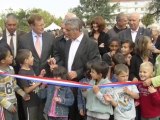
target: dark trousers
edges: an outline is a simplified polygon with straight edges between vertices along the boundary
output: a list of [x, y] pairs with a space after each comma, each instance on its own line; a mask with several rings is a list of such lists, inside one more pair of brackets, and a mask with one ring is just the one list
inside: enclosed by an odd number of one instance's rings
[[[4, 109], [4, 114], [5, 120], [19, 120], [18, 115], [18, 111], [13, 113], [8, 111], [9, 110]], [[15, 105], [16, 107], [18, 106], [16, 105]], [[20, 118], [20, 120], [21, 120], [21, 119]]]
[[17, 100], [18, 112], [17, 110], [18, 114], [19, 120], [26, 120], [25, 117], [25, 115], [22, 101], [22, 97], [20, 95], [16, 94]]
[[136, 109], [136, 116], [135, 120], [141, 120], [141, 115], [140, 106], [137, 106]]
[[85, 117], [81, 116], [79, 113], [78, 107], [77, 104], [78, 106], [77, 101], [77, 88], [72, 88], [73, 93], [74, 95], [74, 99], [75, 99], [73, 104], [69, 109], [69, 116], [68, 120], [85, 120]]

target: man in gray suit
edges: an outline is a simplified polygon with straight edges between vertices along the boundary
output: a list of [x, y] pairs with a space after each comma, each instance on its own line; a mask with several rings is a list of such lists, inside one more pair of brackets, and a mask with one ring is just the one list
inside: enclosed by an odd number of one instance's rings
[[[34, 59], [34, 61], [33, 68], [36, 75], [39, 75], [41, 70], [44, 69], [46, 70], [47, 76], [49, 76], [49, 72], [50, 70], [49, 66], [47, 62], [48, 59], [53, 56], [53, 52], [54, 36], [52, 34], [45, 32], [44, 31], [44, 22], [43, 17], [37, 14], [33, 14], [33, 16], [32, 14], [28, 20], [28, 22], [31, 28], [31, 31], [28, 33], [20, 37], [18, 48], [19, 49], [28, 49], [32, 52]], [[40, 43], [40, 56], [36, 49], [36, 45], [37, 37], [39, 37]]]
[[[81, 20], [80, 20], [77, 18], [71, 18], [73, 19], [68, 19], [64, 22], [65, 26], [65, 30], [64, 33], [69, 39], [68, 41], [67, 39], [65, 50], [64, 62], [65, 66], [68, 70], [69, 75], [70, 79], [74, 81], [78, 81], [84, 77], [85, 66], [87, 62], [92, 61], [100, 60], [100, 54], [99, 52], [97, 43], [95, 42], [82, 32], [82, 27]], [[73, 90], [75, 97], [75, 102], [73, 106], [71, 107], [70, 112], [69, 119], [72, 120], [79, 120], [81, 119], [78, 113], [79, 113], [77, 107], [77, 91], [78, 90], [74, 89]]]
[[128, 25], [129, 23], [130, 28], [127, 29], [120, 32], [119, 35], [119, 39], [122, 41], [126, 40], [130, 40], [134, 42], [135, 44], [136, 42], [137, 41], [139, 37], [143, 35], [148, 36], [150, 37], [151, 35], [151, 31], [149, 29], [145, 29], [145, 28], [139, 26], [140, 22], [140, 14], [136, 13], [131, 13], [133, 14], [130, 14], [128, 18], [129, 22]]

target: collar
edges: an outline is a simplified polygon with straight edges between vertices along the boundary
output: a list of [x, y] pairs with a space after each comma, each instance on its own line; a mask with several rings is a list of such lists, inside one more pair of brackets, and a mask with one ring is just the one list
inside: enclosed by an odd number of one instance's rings
[[36, 37], [38, 37], [36, 36], [42, 37], [42, 34], [39, 35], [32, 30], [32, 35]]
[[138, 32], [139, 28], [139, 26], [136, 30], [132, 30], [131, 28], [131, 32]]
[[126, 28], [122, 29], [119, 29], [117, 25], [116, 24], [113, 28], [116, 33], [120, 33], [119, 32], [124, 30], [127, 29], [127, 25]]
[[79, 37], [74, 40], [81, 42], [82, 39], [84, 35], [82, 32]]
[[[8, 30], [6, 28], [6, 36], [11, 36]], [[17, 32], [16, 34], [16, 30], [13, 34], [13, 36], [16, 36]]]

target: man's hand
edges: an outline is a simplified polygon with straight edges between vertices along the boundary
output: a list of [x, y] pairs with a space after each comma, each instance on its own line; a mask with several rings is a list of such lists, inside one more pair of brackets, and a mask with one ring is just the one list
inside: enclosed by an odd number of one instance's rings
[[72, 71], [68, 73], [69, 77], [71, 80], [75, 78], [77, 78], [77, 74], [76, 71]]

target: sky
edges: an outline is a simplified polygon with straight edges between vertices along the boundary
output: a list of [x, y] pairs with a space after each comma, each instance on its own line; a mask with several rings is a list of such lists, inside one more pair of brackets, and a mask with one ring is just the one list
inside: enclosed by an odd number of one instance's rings
[[12, 9], [16, 11], [16, 10], [23, 9], [25, 10], [33, 8], [40, 8], [49, 12], [53, 15], [55, 15], [57, 17], [61, 17], [63, 18], [67, 12], [68, 10], [69, 9], [75, 7], [79, 5], [79, 0], [0, 0], [0, 12], [6, 12], [6, 9], [12, 8]]

